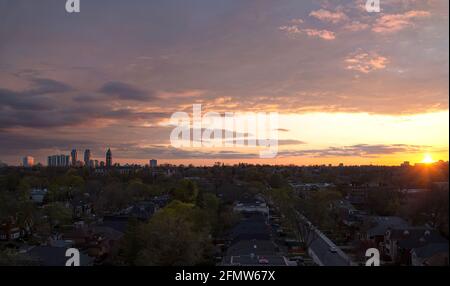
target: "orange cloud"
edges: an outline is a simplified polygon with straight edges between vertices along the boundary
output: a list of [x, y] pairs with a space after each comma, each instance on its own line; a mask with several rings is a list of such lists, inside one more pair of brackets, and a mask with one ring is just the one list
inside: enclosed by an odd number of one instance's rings
[[386, 68], [387, 63], [389, 62], [387, 58], [379, 55], [374, 52], [366, 53], [368, 52], [360, 52], [349, 55], [345, 60], [347, 70], [355, 70], [366, 74], [376, 70], [380, 70]]
[[302, 32], [302, 30], [296, 25], [293, 25], [289, 26], [283, 26], [279, 27], [279, 30], [284, 32], [289, 36], [291, 36], [297, 34], [301, 34]]
[[344, 28], [345, 29], [349, 31], [354, 32], [365, 30], [368, 28], [369, 28], [369, 26], [368, 24], [357, 21], [352, 21], [352, 22], [345, 25]]
[[407, 12], [403, 14], [392, 14], [384, 15], [377, 19], [373, 27], [372, 26], [372, 31], [378, 33], [392, 33], [397, 32], [406, 28], [414, 25], [413, 21], [414, 19], [427, 17], [431, 15], [431, 13], [427, 11], [417, 11], [413, 10]]
[[185, 90], [173, 92], [160, 92], [158, 95], [158, 97], [162, 99], [173, 98], [195, 98], [200, 97], [206, 93], [202, 90], [198, 90], [194, 89], [192, 90]]
[[[336, 37], [334, 32], [326, 30], [322, 30], [309, 28], [302, 28], [298, 25], [293, 25], [287, 26], [288, 25], [279, 27], [279, 30], [284, 32], [290, 37], [295, 37], [296, 35], [305, 34], [311, 37], [317, 37], [326, 40], [334, 40]], [[299, 19], [295, 19], [295, 21], [299, 22]]]
[[317, 37], [321, 38], [325, 40], [333, 40], [337, 37], [335, 37], [335, 33], [327, 30], [308, 29], [304, 29], [303, 31], [309, 36], [313, 37]]
[[339, 11], [337, 12], [332, 12], [324, 9], [320, 9], [318, 10], [312, 11], [309, 15], [318, 19], [322, 21], [334, 23], [335, 24], [346, 20], [349, 18], [344, 13]]

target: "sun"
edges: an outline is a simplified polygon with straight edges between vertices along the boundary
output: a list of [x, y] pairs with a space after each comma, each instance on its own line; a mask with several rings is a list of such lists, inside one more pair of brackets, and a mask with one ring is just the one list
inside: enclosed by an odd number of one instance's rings
[[423, 163], [429, 164], [434, 162], [434, 161], [431, 155], [427, 153], [428, 154], [425, 154], [423, 159], [422, 162]]

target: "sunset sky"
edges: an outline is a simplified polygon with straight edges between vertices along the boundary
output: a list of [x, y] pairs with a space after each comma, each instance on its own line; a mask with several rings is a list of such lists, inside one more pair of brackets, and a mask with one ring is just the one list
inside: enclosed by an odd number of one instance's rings
[[[147, 163], [150, 158], [158, 159], [160, 163], [211, 164], [217, 161], [232, 163], [242, 162], [280, 164], [376, 164], [397, 165], [404, 161], [421, 162], [427, 153], [435, 160], [448, 160], [449, 138], [448, 74], [449, 66], [449, 0], [381, 0], [381, 13], [368, 13], [364, 8], [365, 0], [333, 1], [261, 0], [81, 0], [81, 12], [76, 14], [65, 13], [65, 0], [0, 0], [0, 161], [18, 166], [22, 157], [28, 155], [45, 164], [48, 154], [69, 154], [71, 149], [78, 148], [81, 159], [83, 149], [89, 148], [96, 159], [103, 160], [106, 149], [111, 148], [115, 163]], [[257, 151], [246, 148], [174, 148], [170, 146], [170, 133], [174, 127], [167, 124], [173, 112], [182, 111], [192, 114], [192, 104], [202, 104], [203, 112], [279, 112], [279, 149], [277, 159], [259, 159]]]

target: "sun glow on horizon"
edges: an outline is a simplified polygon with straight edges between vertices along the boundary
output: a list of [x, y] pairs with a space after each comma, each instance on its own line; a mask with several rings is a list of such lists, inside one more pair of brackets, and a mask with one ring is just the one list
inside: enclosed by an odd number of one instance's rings
[[429, 164], [433, 163], [434, 162], [435, 162], [432, 157], [429, 153], [426, 153], [424, 156], [423, 161], [422, 159], [422, 163]]

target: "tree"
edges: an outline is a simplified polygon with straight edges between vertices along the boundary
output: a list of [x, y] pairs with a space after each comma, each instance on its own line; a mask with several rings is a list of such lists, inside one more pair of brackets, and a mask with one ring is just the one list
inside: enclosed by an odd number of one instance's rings
[[192, 181], [190, 180], [184, 179], [179, 182], [177, 186], [173, 189], [172, 194], [175, 200], [178, 200], [182, 202], [191, 203], [195, 202], [196, 199], [198, 194], [198, 188], [196, 184]]
[[62, 203], [58, 202], [54, 202], [56, 203], [47, 204], [49, 205], [45, 206], [44, 212], [47, 217], [47, 219], [51, 229], [53, 229], [55, 226], [70, 223], [72, 218], [72, 213], [71, 209], [65, 207]]
[[314, 193], [307, 199], [298, 200], [299, 208], [303, 210], [303, 214], [314, 224], [319, 227], [324, 228], [328, 228], [336, 224], [331, 215], [330, 205], [335, 201], [343, 198], [340, 192], [329, 190], [325, 191], [318, 191]]
[[27, 255], [19, 253], [17, 251], [10, 249], [7, 249], [0, 251], [0, 266], [37, 266], [38, 264], [32, 258]]
[[368, 197], [368, 206], [371, 211], [377, 215], [386, 216], [396, 215], [400, 209], [401, 194], [397, 191], [392, 189], [379, 189], [369, 192]]
[[144, 244], [137, 260], [137, 265], [182, 266], [199, 264], [205, 261], [206, 252], [210, 243], [208, 237], [208, 230], [199, 218], [199, 212], [194, 205], [185, 203], [178, 201], [174, 201], [163, 209], [159, 211], [150, 219], [149, 223], [143, 226], [140, 236]]
[[448, 190], [431, 189], [425, 192], [416, 200], [415, 204], [408, 205], [408, 209], [407, 214], [412, 220], [416, 224], [425, 224], [425, 223], [438, 230], [445, 236], [448, 237], [449, 233], [449, 197]]
[[148, 186], [150, 185], [144, 183], [141, 179], [132, 179], [128, 184], [126, 190], [129, 195], [133, 197], [133, 199], [140, 200], [144, 200], [153, 198], [153, 197], [161, 194], [163, 189], [159, 186]]
[[199, 206], [202, 211], [201, 214], [204, 218], [209, 223], [213, 233], [217, 233], [219, 230], [219, 217], [220, 201], [218, 197], [211, 193], [206, 193], [202, 194], [201, 199], [197, 204], [198, 208]]
[[269, 180], [269, 185], [273, 188], [282, 188], [285, 183], [283, 177], [278, 173], [273, 173]]
[[140, 238], [140, 224], [137, 219], [131, 218], [129, 221], [123, 238], [121, 244], [120, 256], [126, 265], [134, 266], [138, 257], [139, 252], [144, 242], [138, 238]]
[[317, 230], [315, 226], [302, 215], [297, 212], [290, 212], [287, 216], [287, 220], [296, 237], [303, 249], [308, 250], [311, 245], [318, 237]]
[[12, 192], [6, 191], [0, 191], [0, 219], [4, 219], [10, 217], [14, 217], [19, 207], [17, 199], [12, 194]]
[[123, 184], [116, 182], [112, 182], [105, 186], [100, 193], [98, 198], [94, 203], [95, 209], [97, 213], [101, 214], [104, 212], [113, 211], [117, 211], [127, 207], [132, 200], [132, 197], [123, 189]]
[[282, 188], [280, 189], [272, 189], [270, 193], [272, 200], [277, 207], [281, 214], [285, 225], [294, 235], [299, 242], [303, 249], [307, 250], [317, 237], [316, 227], [303, 215], [297, 210], [299, 208], [304, 210], [306, 209], [310, 210], [310, 207], [306, 207], [305, 200], [298, 199], [290, 188]]

